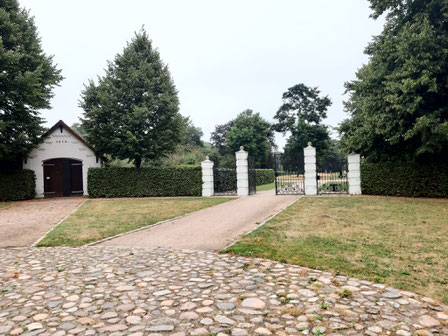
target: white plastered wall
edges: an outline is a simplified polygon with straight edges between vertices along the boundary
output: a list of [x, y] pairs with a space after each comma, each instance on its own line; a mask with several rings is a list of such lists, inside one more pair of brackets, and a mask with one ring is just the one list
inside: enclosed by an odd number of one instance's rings
[[60, 128], [56, 128], [53, 132], [49, 134], [41, 144], [30, 153], [23, 166], [24, 169], [30, 169], [34, 171], [36, 176], [36, 197], [44, 197], [44, 187], [43, 164], [45, 160], [60, 158], [68, 158], [82, 161], [83, 189], [85, 195], [87, 195], [87, 172], [89, 167], [101, 167], [102, 165], [101, 159], [96, 157], [95, 153], [92, 150], [65, 128], [62, 128], [62, 134]]

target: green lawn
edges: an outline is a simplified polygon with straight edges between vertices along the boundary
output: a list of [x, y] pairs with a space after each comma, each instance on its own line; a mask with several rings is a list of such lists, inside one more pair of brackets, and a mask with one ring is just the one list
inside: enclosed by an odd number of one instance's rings
[[430, 296], [448, 304], [448, 199], [416, 199], [385, 197], [306, 197], [301, 199], [257, 230], [242, 239], [226, 251], [244, 255], [262, 257], [361, 278]]
[[266, 184], [258, 186], [256, 188], [257, 191], [272, 190], [275, 188], [275, 183], [269, 183], [271, 184]]
[[0, 202], [0, 209], [6, 207], [10, 205], [12, 203], [4, 202]]
[[126, 232], [164, 220], [172, 218], [211, 206], [226, 202], [235, 198], [165, 198], [161, 199], [149, 198], [138, 198], [134, 199], [107, 199], [89, 200], [84, 203], [79, 209], [47, 235], [37, 246], [79, 246], [121, 233]]

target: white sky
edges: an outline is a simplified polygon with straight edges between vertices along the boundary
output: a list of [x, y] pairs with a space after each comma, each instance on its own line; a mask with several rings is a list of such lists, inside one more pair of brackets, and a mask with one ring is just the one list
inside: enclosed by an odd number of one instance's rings
[[[281, 103], [282, 93], [292, 86], [299, 83], [319, 87], [324, 94], [328, 94], [333, 102], [325, 123], [334, 127], [347, 116], [343, 111], [344, 82], [353, 79], [356, 71], [368, 59], [362, 52], [373, 36], [381, 32], [384, 20], [371, 20], [368, 0], [225, 0], [158, 0], [131, 0], [127, 1], [105, 0], [20, 0], [20, 5], [30, 10], [35, 19], [45, 52], [53, 55], [65, 79], [55, 91], [51, 110], [42, 112], [48, 127], [60, 119], [71, 125], [82, 113], [78, 101], [84, 83], [98, 75], [103, 75], [107, 60], [112, 60], [117, 53], [121, 53], [127, 41], [144, 25], [164, 61], [168, 64], [179, 93], [181, 114], [192, 117], [194, 124], [202, 128], [207, 142], [216, 124], [225, 123], [247, 108], [252, 109], [271, 121]], [[286, 140], [279, 135], [276, 142], [282, 147]]]

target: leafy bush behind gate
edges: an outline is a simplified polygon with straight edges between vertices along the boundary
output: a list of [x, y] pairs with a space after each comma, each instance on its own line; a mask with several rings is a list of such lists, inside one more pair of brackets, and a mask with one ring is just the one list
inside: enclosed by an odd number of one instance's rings
[[217, 193], [236, 191], [237, 189], [237, 180], [236, 169], [222, 168], [216, 168], [213, 170], [214, 180], [214, 192]]
[[273, 169], [256, 169], [256, 184], [257, 186], [266, 184], [273, 183], [275, 178], [275, 174]]

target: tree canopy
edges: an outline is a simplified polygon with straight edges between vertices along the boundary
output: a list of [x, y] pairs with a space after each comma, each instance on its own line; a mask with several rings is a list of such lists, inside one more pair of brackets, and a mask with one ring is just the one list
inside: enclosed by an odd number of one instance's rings
[[53, 89], [63, 78], [60, 71], [53, 63], [52, 56], [47, 56], [43, 51], [34, 21], [27, 10], [20, 8], [17, 0], [2, 0], [0, 6], [0, 160], [9, 160], [14, 161], [24, 157], [36, 146], [43, 132], [42, 121], [38, 110], [50, 108], [50, 100], [53, 96]]
[[329, 96], [321, 96], [318, 87], [309, 87], [303, 84], [297, 84], [286, 91], [283, 95], [283, 103], [278, 110], [274, 118], [278, 121], [273, 124], [273, 129], [279, 132], [285, 133], [289, 132], [290, 135], [285, 146], [285, 162], [295, 163], [293, 166], [302, 167], [303, 163], [303, 150], [310, 141], [316, 149], [319, 161], [325, 152], [329, 147], [330, 140], [327, 126], [323, 125], [322, 122], [327, 116], [327, 110], [331, 103]]
[[348, 151], [357, 151], [371, 161], [433, 161], [448, 160], [448, 2], [444, 0], [370, 0], [374, 13], [372, 17], [376, 18], [387, 12], [386, 22], [383, 32], [370, 43], [365, 52], [371, 59], [357, 72], [355, 81], [345, 83], [349, 98], [345, 105], [350, 117], [341, 124], [339, 129], [342, 135], [341, 144]]
[[262, 118], [259, 113], [254, 113], [252, 110], [248, 109], [239, 114], [233, 121], [233, 125], [230, 130], [226, 133], [226, 142], [229, 150], [232, 154], [239, 150], [240, 146], [244, 146], [244, 149], [254, 158], [256, 167], [265, 167], [267, 163], [272, 144], [275, 146], [274, 140], [274, 136], [270, 123]]
[[200, 165], [201, 162], [204, 161], [207, 154], [211, 154], [210, 144], [205, 144], [201, 139], [203, 132], [201, 128], [194, 125], [190, 117], [183, 117], [183, 122], [184, 124], [181, 143], [176, 147], [175, 151], [162, 158], [156, 162], [150, 162], [151, 165], [173, 166], [180, 165]]
[[230, 121], [224, 124], [218, 125], [215, 126], [215, 131], [211, 133], [211, 142], [213, 146], [217, 149], [220, 155], [230, 154], [229, 152], [228, 154], [227, 138], [227, 134], [233, 126], [234, 124], [234, 120], [230, 120]]
[[81, 137], [85, 137], [86, 136], [86, 132], [82, 124], [78, 122], [76, 122], [71, 125], [71, 128], [78, 133]]
[[192, 147], [197, 146], [202, 147], [204, 144], [202, 140], [201, 139], [204, 134], [201, 128], [194, 125], [190, 118], [191, 117], [187, 117], [183, 118], [184, 127], [183, 138], [183, 145]]
[[328, 96], [320, 97], [320, 92], [317, 87], [309, 87], [303, 84], [298, 84], [288, 89], [282, 96], [283, 102], [274, 117], [277, 121], [272, 128], [278, 132], [287, 133], [285, 132], [296, 130], [300, 124], [313, 125], [318, 125], [327, 117], [326, 112], [331, 103], [331, 101]]
[[108, 154], [115, 159], [131, 159], [136, 166], [140, 167], [142, 160], [156, 160], [173, 151], [182, 140], [184, 123], [178, 111], [179, 101], [176, 89], [167, 66], [162, 61], [158, 52], [153, 46], [148, 34], [142, 29], [125, 48], [122, 54], [118, 54], [113, 61], [108, 63], [105, 76], [98, 77], [98, 84], [91, 80], [82, 93], [82, 98], [80, 106], [84, 109], [82, 124], [87, 133], [87, 139], [100, 154]]

